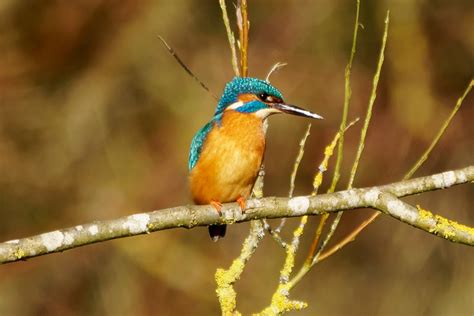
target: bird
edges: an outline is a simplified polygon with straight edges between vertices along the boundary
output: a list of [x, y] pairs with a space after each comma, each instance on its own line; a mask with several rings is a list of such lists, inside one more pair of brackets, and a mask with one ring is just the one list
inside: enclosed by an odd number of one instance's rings
[[[191, 142], [188, 165], [189, 173], [189, 184], [193, 202], [198, 205], [211, 204], [221, 216], [222, 203], [237, 202], [244, 213], [245, 204], [250, 195], [262, 163], [265, 151], [265, 143], [264, 120], [272, 114], [285, 113], [315, 119], [323, 119], [320, 115], [296, 106], [284, 103], [282, 93], [275, 87], [268, 82], [257, 78], [247, 77], [235, 77], [226, 84], [213, 116], [210, 121], [197, 131]], [[208, 226], [210, 238], [215, 242], [226, 235], [226, 225], [212, 225]]]

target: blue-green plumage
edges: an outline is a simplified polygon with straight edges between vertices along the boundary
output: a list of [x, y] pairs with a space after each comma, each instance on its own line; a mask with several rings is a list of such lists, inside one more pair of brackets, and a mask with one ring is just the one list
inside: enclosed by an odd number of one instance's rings
[[[219, 101], [215, 111], [214, 117], [195, 134], [191, 144], [188, 165], [188, 170], [191, 170], [196, 164], [198, 160], [207, 135], [211, 130], [214, 124], [215, 123], [220, 124], [220, 123], [224, 109], [231, 104], [237, 102], [239, 95], [248, 93], [255, 94], [259, 94], [264, 93], [275, 96], [282, 99], [283, 97], [280, 91], [265, 81], [259, 79], [246, 77], [236, 77], [225, 85], [222, 97]], [[235, 110], [244, 113], [252, 113], [268, 107], [265, 103], [256, 100], [247, 103]]]
[[188, 170], [190, 171], [196, 164], [198, 160], [203, 146], [206, 138], [215, 123], [219, 121], [222, 115], [223, 114], [219, 114], [214, 116], [212, 120], [202, 127], [195, 135], [192, 141], [190, 149], [188, 164]]
[[237, 102], [237, 98], [239, 94], [248, 93], [254, 94], [265, 93], [275, 96], [281, 99], [283, 99], [281, 92], [267, 82], [259, 79], [246, 77], [234, 77], [225, 87], [223, 94], [216, 108], [215, 115], [223, 112], [226, 107], [230, 104]]
[[256, 100], [255, 101], [251, 101], [237, 108], [236, 111], [242, 113], [254, 113], [260, 110], [262, 110], [268, 108], [268, 106], [263, 102]]

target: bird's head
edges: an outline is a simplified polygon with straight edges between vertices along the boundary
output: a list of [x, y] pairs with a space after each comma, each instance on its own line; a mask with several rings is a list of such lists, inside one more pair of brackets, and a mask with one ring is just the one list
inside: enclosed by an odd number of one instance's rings
[[323, 119], [320, 115], [314, 113], [299, 107], [285, 103], [282, 95], [280, 91], [269, 83], [259, 79], [247, 77], [236, 77], [226, 84], [223, 94], [217, 106], [215, 115], [221, 114], [227, 110], [234, 110], [243, 113], [251, 113], [263, 119], [272, 114], [284, 113], [307, 117], [317, 119]]

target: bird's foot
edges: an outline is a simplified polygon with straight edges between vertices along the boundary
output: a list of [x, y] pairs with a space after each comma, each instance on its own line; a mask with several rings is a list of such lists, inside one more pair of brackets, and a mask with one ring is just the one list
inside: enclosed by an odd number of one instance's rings
[[236, 200], [240, 207], [243, 214], [245, 212], [246, 204], [246, 200], [241, 196], [239, 196]]
[[216, 210], [220, 217], [222, 214], [222, 203], [218, 201], [211, 200], [210, 203]]

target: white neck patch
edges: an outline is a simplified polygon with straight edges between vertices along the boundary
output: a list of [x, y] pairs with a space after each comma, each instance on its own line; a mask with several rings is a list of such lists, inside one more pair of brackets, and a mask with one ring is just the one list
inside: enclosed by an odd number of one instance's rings
[[282, 112], [274, 108], [266, 108], [264, 109], [259, 110], [253, 114], [257, 115], [256, 116], [262, 119], [264, 119], [268, 117], [268, 116], [272, 114], [280, 113]]
[[240, 101], [236, 101], [238, 102], [233, 103], [227, 107], [226, 108], [225, 110], [234, 110], [244, 105], [244, 102]]

